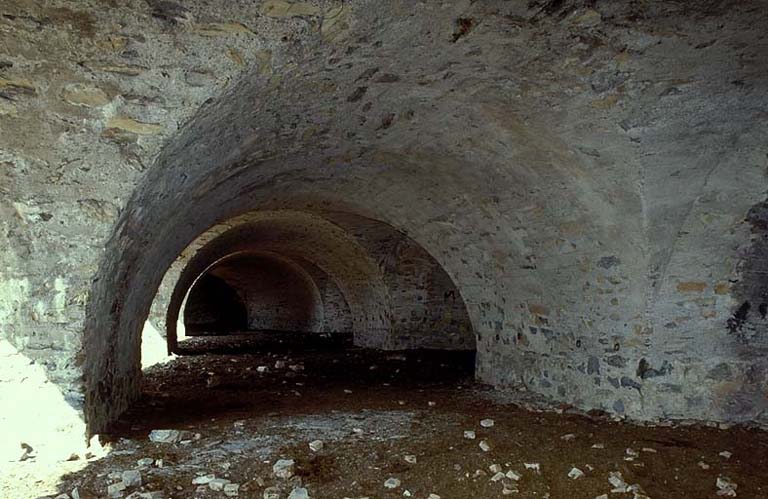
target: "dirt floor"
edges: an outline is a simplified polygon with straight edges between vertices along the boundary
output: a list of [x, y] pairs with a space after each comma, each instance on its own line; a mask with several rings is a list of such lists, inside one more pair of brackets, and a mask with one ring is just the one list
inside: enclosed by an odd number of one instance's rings
[[[706, 427], [644, 427], [566, 411], [535, 412], [505, 401], [472, 381], [473, 354], [430, 352], [384, 353], [351, 348], [340, 344], [305, 343], [302, 348], [274, 341], [222, 343], [215, 338], [197, 338], [188, 347], [189, 354], [146, 372], [144, 397], [110, 433], [111, 454], [62, 479], [58, 492], [71, 494], [74, 488], [81, 499], [107, 497], [108, 486], [136, 480], [138, 470], [142, 484], [129, 485], [119, 495], [135, 498], [206, 498], [234, 496], [248, 498], [385, 498], [402, 497], [456, 499], [504, 497], [539, 498], [650, 498], [768, 497], [768, 433], [740, 428], [724, 430]], [[157, 428], [182, 430], [173, 443], [152, 442], [148, 434]], [[295, 460], [291, 478], [276, 478], [273, 467], [279, 459]], [[322, 440], [322, 448], [313, 452], [308, 443]], [[475, 431], [475, 438], [467, 438], [466, 431]]]

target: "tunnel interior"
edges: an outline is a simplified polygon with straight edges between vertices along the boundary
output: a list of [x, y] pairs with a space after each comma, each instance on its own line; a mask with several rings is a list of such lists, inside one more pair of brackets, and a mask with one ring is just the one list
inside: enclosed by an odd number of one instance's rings
[[[373, 411], [387, 434], [396, 436], [403, 420], [432, 429], [418, 444], [432, 446], [433, 462], [419, 456], [422, 479], [461, 464], [456, 480], [499, 463], [539, 463], [559, 489], [528, 489], [536, 497], [571, 497], [571, 466], [594, 467], [595, 488], [574, 495], [600, 498], [607, 474], [624, 465], [625, 448], [642, 448], [633, 436], [609, 441], [613, 418], [659, 425], [690, 421], [768, 428], [768, 325], [765, 275], [768, 270], [768, 128], [768, 11], [763, 0], [682, 1], [510, 0], [423, 2], [362, 0], [144, 1], [3, 0], [0, 4], [0, 359], [0, 407], [0, 456], [15, 454], [22, 444], [40, 449], [79, 447], [118, 424], [130, 423], [116, 441], [133, 431], [170, 428], [207, 434], [235, 443], [241, 417], [255, 424], [250, 435], [278, 435], [271, 414], [289, 427], [299, 411], [333, 419], [335, 409], [347, 411], [334, 428], [352, 436], [346, 422]], [[534, 408], [598, 414], [614, 462], [591, 462], [589, 421], [580, 427], [588, 438], [559, 439], [576, 429], [541, 432], [534, 415], [504, 421], [504, 432], [476, 428], [464, 415], [482, 421], [484, 387], [499, 397], [539, 397]], [[651, 497], [710, 497], [720, 474], [740, 482], [739, 497], [766, 497], [768, 478], [751, 490], [758, 477], [719, 466], [718, 448], [711, 456], [666, 452], [662, 460], [688, 463], [679, 470], [647, 462], [647, 475], [626, 478], [673, 487], [677, 475], [690, 477], [684, 492], [652, 490]], [[387, 450], [350, 446], [337, 451], [372, 459], [342, 464], [346, 476], [375, 475], [377, 488], [322, 490], [320, 497], [381, 497], [382, 473], [401, 468], [374, 458]], [[503, 462], [461, 435], [473, 427], [489, 446], [520, 443], [527, 449], [548, 448], [548, 456], [518, 453]], [[407, 488], [413, 497], [494, 497], [497, 493], [442, 483], [438, 490]], [[191, 487], [194, 469], [167, 486], [164, 496], [211, 496]], [[272, 476], [270, 469], [242, 469], [234, 477]], [[98, 486], [79, 497], [105, 496], [105, 469]], [[262, 463], [288, 451], [277, 446], [265, 457], [242, 459]], [[439, 459], [452, 445], [466, 460]], [[747, 444], [731, 463], [750, 458]], [[765, 470], [768, 458], [749, 467]], [[415, 452], [401, 445], [395, 455]], [[567, 452], [584, 442], [580, 455]]]
[[189, 292], [184, 312], [184, 323], [186, 332], [191, 335], [220, 334], [263, 330], [274, 331], [314, 332], [322, 329], [324, 307], [314, 280], [298, 265], [271, 256], [247, 254], [238, 254], [216, 264], [197, 280]]
[[214, 334], [245, 330], [248, 326], [248, 316], [244, 300], [232, 286], [225, 280], [212, 273], [207, 273], [199, 279], [190, 295], [184, 314], [184, 323], [186, 331], [191, 335]]
[[475, 334], [460, 292], [440, 264], [415, 241], [386, 223], [347, 212], [316, 212], [281, 209], [253, 211], [211, 227], [199, 235], [170, 267], [155, 296], [148, 321], [164, 325], [169, 352], [179, 352], [179, 341], [189, 336], [263, 332], [348, 335], [356, 346], [390, 350], [475, 350]]

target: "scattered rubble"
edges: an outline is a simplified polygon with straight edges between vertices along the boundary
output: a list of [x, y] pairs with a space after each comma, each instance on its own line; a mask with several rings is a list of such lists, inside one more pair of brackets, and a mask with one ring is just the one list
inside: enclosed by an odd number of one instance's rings
[[610, 484], [614, 487], [611, 491], [613, 493], [623, 493], [627, 491], [627, 484], [624, 480], [621, 472], [610, 472], [608, 480]]
[[291, 492], [288, 497], [288, 499], [309, 499], [310, 497], [308, 492], [306, 488], [296, 487]]
[[384, 483], [384, 487], [388, 489], [393, 489], [397, 488], [401, 485], [401, 481], [400, 480], [396, 478], [390, 477]]
[[182, 441], [182, 432], [177, 430], [167, 429], [162, 429], [160, 430], [152, 430], [149, 435], [149, 439], [153, 442], [160, 443], [176, 443]]
[[293, 459], [279, 459], [273, 466], [273, 471], [274, 475], [278, 478], [287, 479], [291, 478], [294, 474], [295, 470], [295, 463]]
[[123, 484], [127, 487], [139, 487], [142, 483], [142, 479], [140, 471], [135, 470], [127, 470], [122, 472], [122, 480]]
[[[641, 433], [621, 424], [608, 430], [591, 427], [585, 432], [571, 421], [565, 424], [542, 413], [523, 413], [525, 425], [505, 416], [502, 410], [491, 412], [487, 406], [456, 414], [428, 409], [427, 400], [438, 400], [438, 407], [450, 407], [455, 401], [446, 401], [432, 390], [406, 398], [394, 381], [390, 385], [376, 384], [387, 396], [378, 396], [385, 409], [360, 408], [358, 399], [368, 397], [367, 390], [355, 389], [356, 398], [345, 395], [336, 385], [331, 395], [341, 409], [319, 414], [285, 414], [268, 406], [262, 412], [213, 414], [202, 426], [182, 420], [177, 430], [163, 429], [165, 418], [160, 404], [157, 421], [132, 421], [132, 435], [148, 434], [155, 437], [109, 441], [112, 451], [106, 458], [89, 464], [91, 480], [69, 479], [59, 491], [60, 499], [80, 499], [70, 492], [74, 486], [84, 487], [82, 498], [105, 497], [125, 499], [218, 498], [302, 499], [309, 496], [357, 499], [386, 496], [427, 499], [446, 495], [435, 486], [444, 487], [444, 482], [432, 481], [431, 468], [456, 478], [455, 488], [448, 488], [456, 497], [498, 497], [503, 496], [570, 497], [562, 492], [569, 487], [587, 499], [636, 499], [659, 498], [658, 483], [648, 479], [649, 495], [636, 483], [627, 483], [630, 471], [670, 459], [669, 446], [660, 443], [655, 449], [642, 444], [671, 441], [663, 432], [644, 440]], [[711, 497], [756, 496], [739, 471], [746, 454], [737, 436], [733, 443], [719, 440], [688, 454], [677, 473], [702, 474], [714, 468], [718, 472], [700, 484]], [[304, 386], [310, 404], [316, 392], [309, 379], [299, 382], [279, 376], [275, 398], [290, 396], [294, 386]], [[275, 363], [274, 358], [242, 363], [252, 367], [250, 378], [263, 384], [267, 378], [257, 375], [255, 366]], [[670, 472], [661, 477], [673, 492], [667, 497], [683, 497]], [[728, 447], [743, 459], [725, 462]], [[543, 439], [556, 450], [541, 455]], [[390, 379], [382, 363], [376, 373]], [[570, 453], [575, 450], [582, 454], [587, 464]], [[714, 492], [711, 482], [721, 473]], [[493, 415], [494, 425], [482, 424]], [[526, 433], [525, 427], [537, 427], [537, 431]], [[312, 373], [313, 366], [306, 361], [306, 369]], [[202, 374], [220, 369], [201, 369]], [[407, 408], [398, 407], [401, 397]], [[441, 431], [447, 420], [450, 430]], [[695, 497], [707, 497], [707, 493], [697, 493]], [[295, 374], [286, 368], [282, 375]], [[178, 398], [185, 405], [189, 398]]]
[[579, 469], [575, 467], [573, 467], [568, 473], [568, 477], [575, 480], [584, 476], [584, 473]]
[[206, 475], [199, 476], [193, 479], [192, 482], [193, 485], [206, 485], [216, 478], [215, 475], [210, 474]]
[[718, 496], [729, 497], [736, 497], [737, 495], [736, 490], [739, 486], [728, 478], [723, 476], [719, 476], [716, 481], [717, 493]]
[[274, 487], [269, 487], [264, 490], [263, 495], [263, 499], [280, 499], [280, 495], [281, 493], [280, 488], [273, 486]]
[[532, 470], [537, 473], [541, 473], [540, 464], [541, 463], [524, 463], [525, 470], [526, 469]]

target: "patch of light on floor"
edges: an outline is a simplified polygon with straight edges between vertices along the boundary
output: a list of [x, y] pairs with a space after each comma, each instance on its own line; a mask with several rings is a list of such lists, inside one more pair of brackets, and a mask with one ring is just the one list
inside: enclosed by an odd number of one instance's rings
[[168, 355], [166, 338], [164, 338], [158, 329], [154, 327], [149, 320], [145, 322], [142, 334], [141, 349], [141, 358], [142, 370], [158, 364], [162, 364], [174, 359], [176, 355]]
[[0, 496], [4, 498], [19, 497], [36, 497], [40, 494], [52, 493], [62, 474], [82, 469], [87, 463], [86, 456], [89, 452], [85, 438], [85, 425], [78, 410], [70, 405], [57, 385], [48, 380], [45, 367], [19, 352], [8, 340], [0, 338], [0, 433]]

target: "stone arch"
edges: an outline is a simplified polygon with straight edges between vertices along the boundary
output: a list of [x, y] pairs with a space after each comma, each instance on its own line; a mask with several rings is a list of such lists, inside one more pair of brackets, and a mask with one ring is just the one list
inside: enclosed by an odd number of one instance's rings
[[359, 244], [339, 227], [314, 214], [288, 210], [265, 210], [244, 215], [227, 223], [228, 231], [219, 232], [223, 227], [214, 227], [210, 231], [221, 234], [212, 239], [208, 230], [197, 239], [208, 242], [204, 245], [196, 240], [192, 245], [198, 247], [197, 253], [186, 263], [179, 275], [168, 303], [166, 322], [167, 326], [169, 350], [174, 350], [176, 345], [176, 324], [180, 308], [187, 291], [197, 277], [214, 262], [234, 253], [251, 251], [270, 254], [295, 263], [295, 259], [307, 260], [331, 276], [339, 286], [350, 308], [353, 320], [352, 328], [357, 337], [358, 343], [366, 346], [381, 347], [391, 319], [388, 312], [390, 299], [380, 270]]
[[211, 273], [203, 274], [190, 291], [183, 316], [186, 332], [200, 334], [213, 334], [246, 329], [248, 321], [246, 304], [241, 293], [225, 279]]
[[240, 252], [229, 255], [218, 261], [201, 275], [189, 289], [185, 300], [186, 306], [179, 316], [184, 318], [185, 330], [189, 332], [189, 311], [202, 282], [207, 277], [217, 278], [231, 287], [236, 293], [245, 310], [245, 323], [238, 329], [229, 328], [229, 332], [244, 331], [255, 329], [312, 332], [319, 331], [324, 321], [322, 298], [319, 290], [313, 278], [304, 268], [289, 259], [265, 252]]

